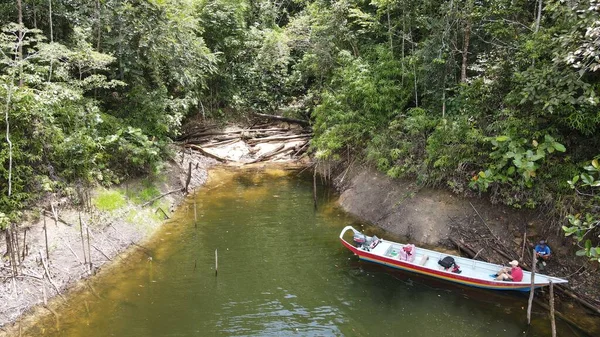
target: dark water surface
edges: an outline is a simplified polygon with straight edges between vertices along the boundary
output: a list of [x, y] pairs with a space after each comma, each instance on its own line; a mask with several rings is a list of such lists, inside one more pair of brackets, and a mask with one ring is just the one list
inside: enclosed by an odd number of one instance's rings
[[[281, 170], [231, 172], [224, 170], [211, 172], [211, 182], [178, 210], [174, 219], [163, 228], [147, 246], [150, 251], [133, 254], [122, 265], [107, 272], [94, 283], [96, 296], [87, 290], [71, 297], [68, 305], [58, 312], [58, 324], [53, 316], [42, 319], [33, 330], [22, 334], [33, 336], [71, 336], [85, 337], [124, 336], [139, 337], [162, 336], [466, 336], [472, 337], [513, 336], [550, 336], [550, 323], [543, 309], [534, 309], [532, 328], [526, 329], [526, 295], [471, 291], [360, 262], [339, 243], [338, 234], [344, 226], [355, 221], [335, 206], [335, 197], [330, 190], [320, 187], [318, 211], [313, 208], [312, 177]], [[577, 336], [567, 324], [558, 321], [558, 336]], [[218, 276], [215, 276], [215, 249], [218, 249]], [[194, 223], [194, 199], [198, 221]]]

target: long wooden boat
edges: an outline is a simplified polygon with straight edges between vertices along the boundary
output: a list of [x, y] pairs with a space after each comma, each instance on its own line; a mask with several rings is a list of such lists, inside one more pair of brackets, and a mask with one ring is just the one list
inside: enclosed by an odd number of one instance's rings
[[[520, 282], [495, 280], [496, 274], [503, 266], [458, 256], [451, 255], [410, 245], [385, 240], [365, 235], [351, 226], [346, 226], [340, 234], [340, 239], [343, 244], [362, 260], [379, 264], [389, 267], [425, 275], [444, 280], [468, 286], [494, 290], [506, 290], [529, 291], [531, 287], [531, 273], [523, 270], [523, 278]], [[549, 283], [567, 283], [568, 280], [536, 273], [534, 277], [534, 287], [538, 288], [549, 285]], [[438, 262], [444, 259], [448, 261], [453, 259], [458, 268], [454, 267], [445, 268]], [[410, 258], [406, 260], [406, 254], [402, 251], [409, 246], [414, 247]], [[352, 231], [353, 238], [352, 243], [345, 240], [344, 236], [348, 231]]]

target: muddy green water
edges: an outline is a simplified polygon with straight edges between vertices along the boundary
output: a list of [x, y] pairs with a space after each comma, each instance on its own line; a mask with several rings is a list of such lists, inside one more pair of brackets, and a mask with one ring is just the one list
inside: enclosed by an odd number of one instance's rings
[[[172, 220], [146, 245], [150, 251], [133, 254], [117, 268], [112, 268], [94, 282], [95, 295], [86, 290], [70, 297], [69, 304], [58, 311], [58, 323], [52, 315], [43, 319], [22, 335], [87, 337], [122, 336], [140, 337], [161, 336], [468, 336], [550, 336], [550, 323], [542, 309], [534, 309], [532, 328], [526, 329], [526, 295], [478, 292], [408, 275], [360, 262], [338, 242], [338, 234], [344, 226], [355, 221], [335, 206], [335, 194], [319, 186], [319, 206], [316, 212], [313, 207], [312, 177], [280, 170], [241, 172], [217, 171], [211, 172], [211, 183], [183, 205]], [[570, 327], [558, 321], [558, 336], [576, 336]], [[215, 252], [218, 248], [218, 276], [215, 276]], [[198, 222], [194, 223], [194, 200]]]

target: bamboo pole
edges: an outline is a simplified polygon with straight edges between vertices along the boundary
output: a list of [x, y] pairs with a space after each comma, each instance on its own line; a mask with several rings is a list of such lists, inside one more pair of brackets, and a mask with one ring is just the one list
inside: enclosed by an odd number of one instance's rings
[[188, 193], [188, 189], [191, 179], [192, 163], [190, 160], [188, 167], [188, 172], [186, 180], [185, 187], [184, 189], [186, 194]]
[[49, 248], [48, 243], [47, 226], [46, 218], [44, 215], [44, 228], [45, 240], [46, 256], [49, 261]]
[[53, 206], [55, 205], [51, 204], [53, 216], [55, 221], [55, 226], [58, 227], [58, 210]]
[[7, 251], [9, 255], [9, 258], [12, 272], [13, 276], [13, 283], [16, 278], [17, 274], [18, 274], [16, 266], [16, 262], [14, 256], [14, 246], [12, 236], [12, 232], [11, 230], [12, 226], [10, 223], [6, 230]]
[[317, 193], [316, 176], [316, 165], [313, 172], [313, 194], [314, 208], [316, 211], [317, 207]]
[[527, 231], [525, 230], [523, 239], [523, 243], [521, 252], [520, 259], [522, 261], [524, 257], [524, 253], [527, 240]]
[[219, 275], [218, 274], [218, 252], [216, 248], [215, 250], [215, 276]]
[[53, 281], [50, 275], [49, 269], [48, 266], [45, 261], [42, 253], [40, 249], [39, 253], [46, 275], [50, 284], [52, 285], [56, 292], [58, 296], [60, 296], [64, 301], [65, 299], [60, 292], [58, 287], [57, 286]]
[[155, 212], [156, 213], [158, 213], [158, 211], [161, 211], [165, 219], [170, 219], [170, 218], [166, 212], [160, 207], [159, 206]]
[[24, 233], [23, 243], [22, 260], [23, 261], [25, 260], [26, 252], [27, 248], [26, 250], [27, 244], [26, 245], [27, 233], [27, 228], [25, 228]]
[[92, 262], [90, 244], [90, 237], [89, 228], [90, 227], [86, 226], [87, 238], [88, 252], [89, 264], [89, 268], [91, 274], [92, 272], [93, 266]]
[[554, 300], [553, 287], [553, 283], [551, 279], [549, 282], [550, 299], [549, 297], [550, 311], [550, 317], [552, 333], [552, 337], [556, 337], [556, 327], [554, 311]]
[[16, 225], [13, 229], [13, 231], [14, 235], [13, 235], [16, 247], [16, 251], [15, 254], [17, 258], [17, 262], [19, 263], [20, 266], [22, 260], [21, 259], [20, 248], [18, 232], [17, 227]]
[[43, 300], [44, 306], [47, 306], [47, 297], [45, 283], [44, 281], [45, 275], [44, 273], [41, 283], [42, 289]]
[[85, 243], [83, 233], [83, 227], [81, 217], [81, 212], [79, 212], [79, 216], [80, 234], [82, 246], [82, 251], [84, 260], [84, 264], [87, 264], [86, 252], [85, 251]]
[[531, 323], [531, 313], [532, 305], [534, 297], [534, 290], [535, 290], [534, 286], [535, 282], [534, 281], [536, 269], [536, 262], [535, 249], [533, 253], [533, 258], [531, 274], [531, 283], [530, 294], [528, 303], [527, 316], [527, 321], [529, 326]]

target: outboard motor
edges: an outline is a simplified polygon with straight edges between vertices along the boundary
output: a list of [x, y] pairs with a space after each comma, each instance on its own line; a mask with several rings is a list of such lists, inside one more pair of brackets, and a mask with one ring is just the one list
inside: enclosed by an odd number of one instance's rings
[[367, 236], [359, 232], [355, 232], [353, 237], [353, 241], [355, 245], [355, 247], [360, 248], [367, 242]]
[[380, 240], [377, 236], [370, 237], [363, 234], [359, 232], [355, 232], [353, 238], [353, 242], [354, 240], [355, 247], [360, 248], [367, 251], [376, 247]]

